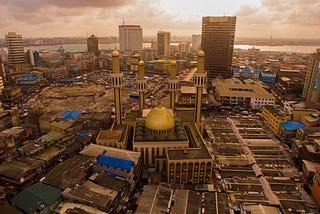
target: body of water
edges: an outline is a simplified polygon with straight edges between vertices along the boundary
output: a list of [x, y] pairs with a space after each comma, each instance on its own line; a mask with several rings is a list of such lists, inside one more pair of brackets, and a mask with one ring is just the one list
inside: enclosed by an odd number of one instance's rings
[[[241, 45], [235, 45], [234, 48], [244, 49], [249, 49], [253, 48], [260, 49], [261, 51], [265, 51], [286, 52], [296, 52], [307, 53], [311, 53], [315, 52], [317, 48], [320, 48], [320, 46], [263, 46]], [[63, 45], [56, 45], [34, 46], [29, 46], [24, 48], [27, 50], [29, 49], [34, 51], [49, 50], [57, 50], [61, 47], [68, 52], [86, 52], [87, 50], [87, 45], [85, 44], [67, 44]], [[110, 50], [119, 49], [119, 44], [117, 43], [114, 43], [110, 44], [101, 44], [100, 47], [101, 50]], [[143, 43], [143, 47], [145, 48], [149, 48], [151, 47], [151, 43]], [[179, 43], [170, 43], [173, 45], [177, 45]]]

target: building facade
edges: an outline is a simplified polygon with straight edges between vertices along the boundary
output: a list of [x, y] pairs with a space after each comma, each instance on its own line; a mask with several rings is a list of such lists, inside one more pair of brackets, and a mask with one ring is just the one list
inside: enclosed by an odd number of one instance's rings
[[198, 51], [200, 49], [201, 45], [201, 35], [192, 35], [192, 50], [194, 51]]
[[313, 184], [311, 188], [313, 198], [316, 200], [317, 204], [320, 204], [320, 167], [318, 166], [314, 168], [316, 168], [316, 173], [313, 179]]
[[307, 68], [307, 72], [306, 74], [304, 87], [303, 91], [302, 96], [306, 101], [311, 101], [316, 102], [319, 100], [320, 86], [319, 88], [320, 78], [320, 49], [317, 49], [317, 51], [311, 55], [311, 57]]
[[26, 64], [26, 55], [24, 51], [24, 47], [22, 37], [22, 35], [17, 34], [14, 32], [9, 32], [5, 37], [6, 42], [8, 50], [8, 60], [10, 64], [15, 65], [22, 64]]
[[97, 54], [99, 53], [100, 45], [99, 38], [92, 34], [87, 40], [87, 47], [89, 54], [90, 52], [93, 53]]
[[119, 28], [119, 35], [120, 51], [131, 51], [142, 50], [143, 48], [143, 31], [140, 25], [120, 25]]
[[202, 22], [202, 31], [201, 46], [202, 50], [206, 53], [205, 58], [205, 68], [208, 72], [208, 77], [211, 79], [216, 77], [221, 76], [225, 78], [232, 78], [232, 66], [233, 50], [235, 33], [236, 21], [236, 17], [222, 16], [224, 17], [203, 17]]
[[165, 56], [169, 56], [170, 54], [170, 32], [160, 31], [157, 34], [157, 45], [158, 55]]
[[238, 80], [234, 82], [229, 82], [226, 80], [223, 81], [218, 81], [214, 84], [216, 85], [215, 92], [215, 97], [218, 102], [221, 102], [222, 105], [233, 106], [237, 106], [250, 107], [254, 109], [258, 109], [266, 105], [275, 105], [275, 99], [273, 95], [267, 91], [261, 86], [257, 84], [245, 84]]
[[262, 111], [262, 117], [268, 126], [275, 134], [279, 134], [281, 129], [281, 123], [283, 122], [287, 122], [290, 118], [290, 116], [288, 115], [279, 108], [276, 107], [271, 105], [266, 105], [268, 106], [263, 106]]

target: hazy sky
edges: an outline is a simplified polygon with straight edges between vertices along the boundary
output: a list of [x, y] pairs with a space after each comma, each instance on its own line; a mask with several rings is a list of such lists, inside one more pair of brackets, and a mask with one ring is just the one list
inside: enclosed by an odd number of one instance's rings
[[202, 16], [237, 15], [236, 37], [267, 37], [271, 35], [275, 38], [320, 38], [320, 0], [116, 0], [4, 0], [0, 0], [0, 32], [2, 39], [7, 32], [13, 31], [27, 37], [85, 36], [93, 33], [100, 37], [113, 36], [118, 36], [118, 26], [124, 18], [126, 24], [141, 24], [145, 36], [154, 36], [158, 30], [170, 30], [172, 35], [182, 35], [201, 34], [201, 24]]

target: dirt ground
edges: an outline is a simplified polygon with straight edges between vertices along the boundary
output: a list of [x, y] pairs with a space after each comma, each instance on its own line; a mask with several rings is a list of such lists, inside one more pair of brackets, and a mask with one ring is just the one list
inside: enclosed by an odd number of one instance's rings
[[[105, 90], [104, 86], [93, 84], [88, 83], [84, 85], [78, 85], [74, 84], [69, 86], [54, 86], [47, 88], [41, 92], [37, 99], [28, 103], [32, 106], [42, 108], [43, 112], [59, 113], [65, 110], [72, 110], [77, 109], [88, 112], [98, 112], [103, 111], [110, 110], [110, 106], [114, 103], [113, 89]], [[122, 104], [126, 104], [128, 101], [128, 89], [122, 89]]]

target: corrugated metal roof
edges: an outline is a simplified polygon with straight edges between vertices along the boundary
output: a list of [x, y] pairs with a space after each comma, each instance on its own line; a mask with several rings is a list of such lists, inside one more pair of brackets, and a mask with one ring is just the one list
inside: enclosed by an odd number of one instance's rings
[[97, 163], [102, 165], [106, 165], [118, 168], [129, 170], [133, 167], [134, 163], [135, 162], [131, 160], [127, 160], [113, 157], [103, 155], [99, 155], [101, 156], [98, 156]]
[[34, 213], [38, 207], [39, 205], [44, 204], [46, 208], [47, 207], [50, 206], [56, 202], [61, 196], [61, 190], [57, 188], [46, 185], [41, 183], [37, 183], [25, 189], [12, 199], [12, 203], [17, 207], [27, 213]]

